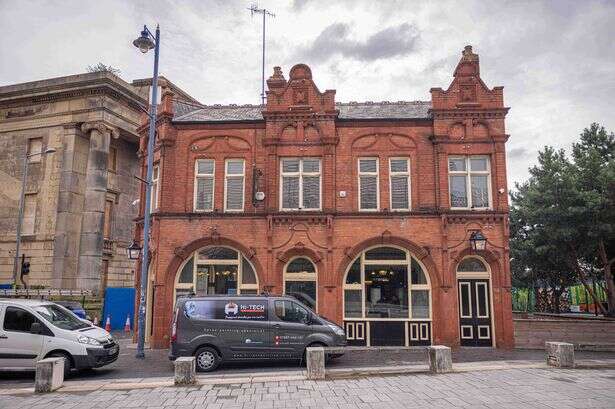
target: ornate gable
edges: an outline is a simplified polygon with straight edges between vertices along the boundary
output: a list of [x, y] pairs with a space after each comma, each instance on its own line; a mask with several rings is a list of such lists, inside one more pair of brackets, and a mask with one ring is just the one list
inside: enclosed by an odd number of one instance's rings
[[263, 115], [267, 117], [272, 115], [276, 116], [285, 114], [290, 116], [310, 114], [336, 114], [335, 101], [335, 90], [327, 90], [322, 94], [313, 81], [311, 69], [306, 64], [297, 64], [290, 70], [289, 81], [285, 80], [280, 67], [274, 67], [274, 73], [268, 80], [267, 103]]
[[462, 52], [462, 57], [457, 66], [454, 72], [454, 78], [449, 88], [445, 91], [440, 88], [432, 88], [431, 91], [432, 96], [433, 110], [472, 109], [499, 109], [504, 108], [503, 99], [503, 87], [496, 87], [489, 89], [480, 77], [479, 56], [472, 51], [472, 46], [467, 45]]

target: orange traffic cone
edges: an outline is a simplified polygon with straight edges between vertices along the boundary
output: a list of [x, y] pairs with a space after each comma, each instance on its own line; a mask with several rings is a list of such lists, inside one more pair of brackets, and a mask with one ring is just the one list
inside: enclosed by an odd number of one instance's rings
[[99, 322], [98, 323], [98, 318], [96, 315], [93, 320], [93, 324], [94, 326], [98, 326]]
[[131, 332], [130, 318], [128, 315], [125, 324], [124, 331], [126, 334], [130, 334]]
[[106, 320], [105, 327], [105, 331], [109, 332], [111, 331], [111, 327], [110, 316], [108, 316]]

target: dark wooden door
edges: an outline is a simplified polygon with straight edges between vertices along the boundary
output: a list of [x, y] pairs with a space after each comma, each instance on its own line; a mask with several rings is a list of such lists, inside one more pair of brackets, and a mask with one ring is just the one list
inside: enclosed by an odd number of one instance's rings
[[489, 280], [487, 279], [459, 279], [458, 284], [460, 333], [462, 346], [492, 346], [491, 306]]

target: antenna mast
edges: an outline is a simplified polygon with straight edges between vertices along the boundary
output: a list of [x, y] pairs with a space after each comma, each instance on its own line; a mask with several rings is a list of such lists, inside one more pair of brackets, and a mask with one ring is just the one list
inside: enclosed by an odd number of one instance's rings
[[255, 13], [263, 15], [262, 26], [262, 70], [261, 93], [261, 102], [264, 106], [266, 97], [265, 94], [265, 40], [266, 16], [273, 17], [276, 15], [264, 8], [259, 9], [257, 4], [253, 4], [250, 8], [247, 9], [251, 11], [251, 16], [253, 17]]

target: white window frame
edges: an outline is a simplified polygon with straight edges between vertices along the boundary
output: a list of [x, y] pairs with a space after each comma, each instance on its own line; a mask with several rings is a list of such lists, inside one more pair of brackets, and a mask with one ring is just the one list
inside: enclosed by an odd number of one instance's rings
[[[392, 212], [404, 211], [408, 211], [412, 209], [411, 198], [411, 187], [410, 166], [410, 162], [409, 158], [405, 157], [393, 157], [389, 159], [389, 197], [390, 207], [389, 207]], [[393, 176], [407, 176], [408, 198], [407, 197], [408, 204], [408, 208], [393, 208], [393, 193], [392, 180]], [[405, 160], [407, 165], [407, 172], [392, 172], [391, 162], [394, 160]]]
[[[297, 256], [292, 258], [288, 261], [284, 267], [283, 276], [283, 294], [286, 295], [286, 282], [314, 282], [316, 290], [315, 311], [318, 312], [318, 271], [316, 263], [310, 258], [306, 256]], [[301, 258], [306, 259], [311, 262], [314, 268], [314, 273], [288, 273], [287, 270], [288, 266], [295, 260]]]
[[[231, 158], [225, 160], [225, 168], [224, 191], [224, 212], [243, 212], [245, 208], [245, 160], [242, 158]], [[242, 178], [242, 204], [241, 209], [228, 209], [227, 206], [228, 180], [235, 178]], [[233, 162], [242, 162], [242, 174], [228, 174], [228, 165]], [[215, 169], [215, 164], [213, 168]], [[215, 176], [215, 170], [214, 174]], [[212, 202], [213, 205], [213, 199]]]
[[[452, 210], [488, 210], [492, 208], [492, 194], [491, 163], [489, 155], [450, 155], [447, 160], [448, 177], [449, 197], [449, 205]], [[474, 207], [472, 201], [472, 196], [471, 177], [474, 175], [486, 175], [487, 177], [488, 206], [484, 207]], [[466, 180], [466, 187], [467, 207], [453, 207], [451, 199], [451, 176], [460, 176], [465, 174]], [[471, 170], [471, 159], [486, 159], [486, 171], [475, 171]], [[450, 159], [460, 159], [465, 161], [465, 170], [461, 171], [450, 171]]]
[[152, 169], [152, 179], [151, 181], [152, 185], [150, 201], [150, 212], [154, 212], [158, 210], [159, 207], [158, 202], [160, 187], [160, 168], [159, 164], [155, 164]]
[[[254, 265], [242, 252], [235, 248], [228, 246], [218, 246], [214, 245], [200, 248], [194, 252], [182, 262], [180, 266], [176, 272], [176, 276], [174, 282], [174, 293], [173, 291], [174, 301], [177, 297], [177, 290], [190, 290], [195, 291], [197, 283], [197, 274], [198, 266], [211, 265], [237, 265], [237, 295], [241, 295], [243, 290], [256, 291], [257, 295], [260, 293], [259, 286], [259, 278], [258, 273]], [[238, 253], [238, 259], [214, 260], [205, 260], [199, 258], [199, 253], [208, 247], [223, 247], [228, 248]], [[243, 271], [242, 256], [249, 263], [255, 275], [256, 280], [256, 284], [243, 284]], [[193, 258], [192, 279], [192, 283], [179, 283], [179, 279], [184, 266]]]
[[[289, 212], [298, 211], [322, 211], [322, 161], [320, 157], [281, 157], [279, 163], [280, 174], [279, 181], [279, 207], [281, 211]], [[319, 177], [319, 208], [303, 208], [303, 180], [304, 176], [310, 177], [317, 176]], [[285, 176], [290, 177], [294, 176], [299, 178], [299, 196], [298, 200], [299, 208], [283, 208], [283, 179]], [[303, 162], [305, 159], [312, 160], [318, 160], [319, 166], [319, 172], [303, 172]], [[286, 160], [299, 160], [299, 167], [298, 172], [283, 172], [283, 162]]]
[[[431, 281], [427, 270], [423, 264], [407, 250], [401, 247], [387, 244], [383, 244], [367, 248], [349, 264], [343, 277], [343, 286], [342, 313], [344, 321], [432, 321], [433, 317], [433, 292], [431, 288]], [[367, 317], [365, 301], [366, 300], [365, 279], [365, 265], [407, 265], [408, 285], [407, 293], [408, 305], [408, 317], [386, 318], [379, 318]], [[413, 318], [412, 303], [412, 290], [427, 290], [429, 299], [429, 316], [425, 318]], [[365, 258], [365, 254], [369, 251], [381, 247], [391, 247], [403, 251], [406, 255], [405, 260], [369, 260]], [[346, 317], [345, 304], [345, 290], [361, 290], [361, 317]], [[411, 268], [412, 258], [416, 261], [422, 269], [424, 276], [425, 274], [426, 284], [412, 284], [412, 277]], [[346, 281], [351, 268], [358, 258], [360, 261], [360, 276], [361, 282], [358, 284], [347, 284]]]
[[[197, 158], [194, 163], [194, 171], [193, 204], [193, 208], [194, 212], [213, 212], [215, 208], [215, 179], [216, 161], [211, 158]], [[212, 205], [211, 209], [197, 209], [198, 180], [202, 178], [203, 179], [212, 178], [212, 199], [211, 201]], [[209, 161], [213, 162], [213, 169], [211, 174], [198, 174], [198, 165], [199, 161]]]
[[[379, 172], [379, 157], [359, 157], [357, 161], [357, 181], [358, 189], [357, 193], [358, 203], [358, 207], [359, 211], [364, 212], [376, 212], [380, 211], [380, 191], [379, 187], [380, 183]], [[376, 209], [365, 209], [361, 207], [361, 176], [376, 176]], [[362, 160], [376, 160], [376, 172], [362, 172], [361, 169], [360, 164]]]

